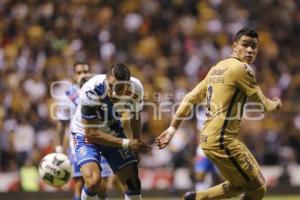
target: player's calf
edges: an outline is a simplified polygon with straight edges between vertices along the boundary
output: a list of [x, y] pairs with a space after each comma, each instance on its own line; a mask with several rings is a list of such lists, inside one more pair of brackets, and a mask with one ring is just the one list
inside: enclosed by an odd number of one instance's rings
[[94, 162], [90, 162], [85, 164], [80, 168], [84, 179], [85, 184], [82, 190], [81, 199], [84, 200], [92, 199], [96, 196], [98, 188], [101, 183], [101, 179], [99, 166], [98, 163]]
[[90, 191], [97, 192], [98, 188], [101, 183], [101, 179], [100, 176], [95, 175], [97, 174], [92, 173], [90, 174], [87, 176], [86, 175], [84, 179], [85, 181], [85, 187]]
[[127, 189], [125, 191], [125, 199], [128, 200], [140, 200], [141, 198], [141, 183], [139, 178], [137, 177], [133, 178], [131, 178], [126, 181], [126, 185]]
[[116, 173], [120, 179], [121, 182], [125, 192], [125, 200], [140, 200], [141, 198], [141, 184], [140, 180], [138, 176], [138, 170], [137, 165], [136, 163], [132, 163], [122, 168], [118, 171]]
[[108, 189], [108, 177], [102, 177], [102, 179], [100, 187], [98, 189], [98, 195], [97, 193], [98, 200], [107, 200], [108, 198], [108, 193], [107, 195]]

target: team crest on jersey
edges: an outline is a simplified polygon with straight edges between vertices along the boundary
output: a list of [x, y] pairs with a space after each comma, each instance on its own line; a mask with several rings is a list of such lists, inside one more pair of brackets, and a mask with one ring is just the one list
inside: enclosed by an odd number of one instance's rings
[[247, 73], [250, 78], [251, 78], [253, 86], [254, 85], [256, 85], [256, 81], [255, 74], [254, 70], [251, 68], [252, 67], [246, 64], [243, 64], [243, 68]]
[[255, 77], [255, 74], [252, 68], [248, 65], [247, 64], [243, 64], [244, 71], [245, 69], [246, 71], [250, 76]]
[[85, 146], [81, 147], [79, 149], [79, 155], [82, 157], [86, 155], [87, 154], [87, 150]]

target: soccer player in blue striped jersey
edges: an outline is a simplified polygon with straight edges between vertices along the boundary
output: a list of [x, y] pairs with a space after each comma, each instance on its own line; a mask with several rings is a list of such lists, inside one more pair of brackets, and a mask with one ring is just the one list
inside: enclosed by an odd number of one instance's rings
[[[57, 125], [57, 144], [63, 144], [64, 148], [60, 145], [56, 146], [56, 151], [58, 152], [67, 151], [70, 159], [73, 165], [74, 194], [74, 200], [81, 200], [81, 193], [84, 183], [77, 161], [74, 147], [73, 142], [68, 131], [67, 127], [79, 103], [79, 92], [80, 88], [90, 75], [90, 65], [86, 62], [78, 62], [73, 65], [74, 74], [73, 78], [74, 82], [64, 93], [64, 97], [63, 101], [68, 109], [61, 109], [61, 111], [58, 115], [60, 119]], [[102, 169], [101, 174], [103, 178], [102, 182], [99, 186], [98, 195], [97, 193], [99, 199], [107, 199], [108, 178], [113, 176], [113, 172], [104, 157], [101, 157], [100, 164]], [[66, 150], [68, 145], [70, 147]]]
[[[100, 173], [102, 169], [99, 163], [100, 158], [104, 156], [114, 172], [119, 177], [125, 192], [125, 200], [141, 200], [141, 183], [138, 174], [137, 159], [136, 154], [139, 152], [147, 152], [151, 150], [150, 146], [140, 140], [140, 134], [141, 129], [140, 120], [140, 112], [143, 107], [143, 86], [139, 80], [130, 76], [130, 72], [127, 66], [121, 63], [118, 63], [111, 66], [107, 74], [103, 74], [97, 75], [88, 80], [82, 87], [80, 91], [80, 102], [75, 114], [71, 130], [75, 143], [76, 157], [85, 182], [85, 185], [82, 191], [82, 200], [94, 199], [95, 196], [102, 178]], [[130, 120], [130, 124], [132, 131], [133, 139], [127, 139], [121, 123], [120, 112], [129, 112], [131, 115]]]

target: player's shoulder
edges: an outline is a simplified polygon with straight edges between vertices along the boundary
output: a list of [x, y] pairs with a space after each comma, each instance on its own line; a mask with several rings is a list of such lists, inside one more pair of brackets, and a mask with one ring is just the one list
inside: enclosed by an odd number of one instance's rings
[[135, 86], [137, 90], [143, 90], [143, 86], [140, 80], [134, 77], [130, 77], [130, 80], [133, 85], [134, 86]]
[[132, 87], [131, 87], [134, 93], [138, 93], [136, 94], [140, 95], [144, 92], [144, 88], [142, 82], [138, 79], [134, 77], [130, 77], [130, 80]]
[[80, 90], [79, 99], [80, 97], [80, 103], [83, 105], [96, 105], [99, 103], [100, 97], [104, 97], [106, 94], [106, 88], [105, 83], [106, 75], [104, 74], [100, 74], [94, 76], [84, 83]]
[[233, 57], [229, 57], [219, 62], [220, 65], [228, 66], [230, 69], [231, 70], [237, 70], [244, 66], [245, 63], [246, 65], [246, 63], [237, 58]]
[[143, 86], [140, 80], [134, 77], [131, 77], [130, 80], [130, 86], [125, 93], [125, 95], [130, 96], [135, 100], [142, 99], [144, 90], [143, 87]]
[[94, 88], [99, 85], [104, 85], [105, 79], [106, 79], [106, 75], [104, 74], [100, 74], [96, 75], [92, 77], [87, 81], [85, 82], [81, 88], [81, 91], [88, 90], [90, 90]]
[[233, 73], [238, 76], [239, 75], [247, 74], [252, 76], [256, 76], [255, 75], [253, 68], [248, 64], [236, 58], [230, 57], [226, 60], [226, 61], [230, 68], [229, 70]]
[[96, 84], [103, 83], [107, 77], [105, 74], [97, 74], [99, 75], [95, 75], [89, 79], [86, 83], [91, 84]]

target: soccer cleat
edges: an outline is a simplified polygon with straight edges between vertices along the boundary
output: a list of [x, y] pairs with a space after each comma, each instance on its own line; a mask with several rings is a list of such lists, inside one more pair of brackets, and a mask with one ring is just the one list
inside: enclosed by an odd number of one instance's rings
[[188, 192], [186, 193], [185, 193], [183, 197], [184, 199], [185, 200], [195, 200], [196, 198], [196, 193], [194, 192]]

